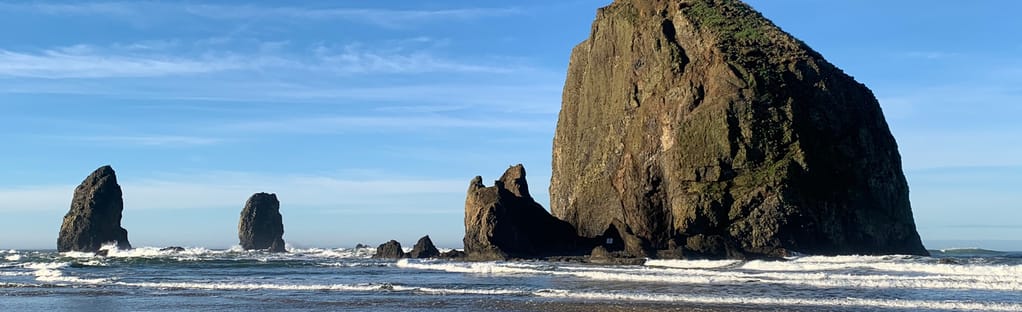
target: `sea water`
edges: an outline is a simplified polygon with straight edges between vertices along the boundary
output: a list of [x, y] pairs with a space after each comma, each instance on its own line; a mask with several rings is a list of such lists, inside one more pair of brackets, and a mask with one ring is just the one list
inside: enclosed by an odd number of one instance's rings
[[467, 311], [490, 310], [513, 311], [640, 311], [644, 310], [707, 311], [755, 310], [760, 311], [1022, 311], [1022, 254], [971, 249], [933, 251], [933, 257], [901, 256], [802, 256], [780, 261], [647, 260], [645, 265], [595, 265], [575, 263], [535, 261], [501, 262], [469, 262], [413, 259], [391, 260], [369, 259], [374, 249], [289, 249], [290, 253], [276, 254], [253, 251], [188, 248], [179, 253], [146, 247], [124, 251], [111, 249], [106, 258], [87, 253], [21, 250], [0, 251], [0, 311], [242, 311], [265, 310], [313, 311]]

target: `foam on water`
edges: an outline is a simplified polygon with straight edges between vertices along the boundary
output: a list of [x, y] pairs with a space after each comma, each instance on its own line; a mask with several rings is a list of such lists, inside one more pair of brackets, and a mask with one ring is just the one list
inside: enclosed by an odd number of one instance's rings
[[14, 255], [9, 255], [4, 257], [5, 260], [14, 262], [19, 261], [21, 260], [22, 256], [17, 254], [12, 254]]
[[741, 262], [738, 260], [662, 260], [650, 259], [645, 262], [645, 266], [693, 269], [701, 269], [724, 268], [732, 266]]
[[68, 262], [59, 262], [43, 263], [33, 262], [22, 265], [25, 268], [35, 270], [31, 273], [36, 276], [35, 280], [42, 282], [85, 284], [102, 284], [109, 283], [112, 279], [99, 278], [93, 279], [83, 278], [72, 276], [65, 276], [61, 270], [71, 264]]
[[308, 285], [298, 284], [273, 284], [251, 283], [203, 283], [181, 282], [139, 282], [135, 283], [119, 282], [115, 285], [135, 287], [167, 289], [190, 289], [213, 290], [281, 290], [304, 291], [374, 291], [387, 290], [392, 287], [387, 284], [338, 284], [322, 285], [312, 284]]
[[967, 302], [948, 300], [944, 301], [926, 300], [895, 300], [852, 298], [828, 299], [797, 298], [757, 297], [725, 296], [706, 296], [671, 294], [656, 294], [619, 292], [578, 292], [562, 290], [540, 290], [533, 294], [540, 297], [614, 301], [637, 301], [683, 303], [709, 304], [747, 305], [786, 306], [830, 307], [861, 307], [911, 309], [945, 310], [958, 311], [966, 310], [973, 311], [1022, 311], [1022, 304], [988, 303]]
[[[651, 267], [622, 268], [562, 265], [555, 270], [522, 263], [481, 262], [473, 263], [403, 260], [397, 262], [396, 266], [402, 268], [434, 270], [461, 273], [488, 274], [521, 274], [567, 276], [584, 279], [610, 281], [679, 284], [703, 284], [708, 285], [757, 283], [808, 286], [824, 288], [889, 288], [912, 289], [973, 289], [1015, 291], [1022, 291], [1022, 274], [993, 275], [979, 274], [970, 276], [934, 274], [892, 274], [885, 270], [862, 272], [853, 274], [846, 271], [823, 272], [818, 265], [806, 266], [799, 263], [754, 261], [744, 264], [737, 270], [683, 269]], [[848, 269], [861, 266], [862, 262], [856, 263], [837, 258], [829, 260], [844, 264], [832, 266]], [[699, 262], [689, 265], [680, 260], [668, 264], [685, 267], [705, 266], [708, 262]], [[763, 270], [764, 263], [784, 269], [778, 270]], [[911, 266], [934, 266], [934, 264], [907, 264]], [[752, 262], [754, 269], [742, 270]], [[789, 267], [793, 265], [802, 269]]]
[[436, 260], [399, 259], [395, 265], [399, 268], [434, 270], [459, 273], [492, 274], [534, 274], [546, 272], [546, 270], [540, 270], [540, 266], [523, 263], [503, 262], [453, 262]]

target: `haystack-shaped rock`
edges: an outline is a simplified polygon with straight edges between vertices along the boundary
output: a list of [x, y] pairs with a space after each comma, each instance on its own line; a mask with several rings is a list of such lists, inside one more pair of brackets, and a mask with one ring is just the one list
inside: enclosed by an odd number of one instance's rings
[[381, 259], [396, 259], [407, 258], [409, 255], [404, 252], [400, 243], [395, 240], [391, 240], [378, 246], [375, 253], [372, 258]]
[[122, 192], [117, 180], [115, 172], [110, 166], [104, 166], [97, 169], [86, 178], [75, 190], [70, 208], [63, 220], [57, 242], [57, 249], [61, 252], [71, 251], [94, 252], [98, 251], [102, 245], [109, 243], [115, 243], [119, 249], [131, 249], [127, 236], [127, 232], [121, 225], [123, 206]]
[[534, 201], [529, 192], [524, 167], [520, 164], [509, 168], [492, 188], [482, 184], [482, 178], [477, 176], [470, 182], [465, 207], [465, 228], [464, 247], [468, 258], [478, 260], [537, 257], [556, 254], [561, 255], [570, 253], [581, 247], [574, 229], [571, 225], [552, 216], [540, 205]]
[[275, 194], [263, 193], [256, 193], [250, 197], [241, 213], [239, 224], [239, 238], [241, 247], [246, 250], [264, 250], [272, 252], [286, 252], [283, 236], [284, 232], [282, 216], [279, 210], [280, 204]]
[[440, 256], [440, 252], [435, 246], [428, 235], [426, 235], [418, 240], [409, 254], [409, 258], [435, 258]]
[[793, 251], [814, 254], [926, 254], [915, 227], [897, 145], [872, 92], [739, 0], [618, 0], [598, 11], [590, 37], [572, 51], [553, 148], [553, 171], [550, 189], [553, 215], [574, 225], [583, 237], [598, 237], [618, 218], [653, 250], [685, 245], [721, 257], [740, 254], [778, 256]]

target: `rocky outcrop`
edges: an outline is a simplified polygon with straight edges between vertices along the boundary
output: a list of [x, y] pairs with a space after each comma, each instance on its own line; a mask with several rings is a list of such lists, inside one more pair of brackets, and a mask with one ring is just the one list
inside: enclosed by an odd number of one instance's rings
[[435, 258], [440, 256], [440, 252], [435, 246], [428, 235], [419, 239], [409, 254], [409, 258]]
[[375, 253], [372, 258], [379, 259], [397, 259], [406, 258], [409, 256], [404, 252], [400, 243], [395, 240], [391, 240], [378, 246]]
[[130, 249], [127, 232], [121, 225], [123, 206], [122, 192], [117, 180], [115, 172], [111, 166], [103, 166], [91, 173], [75, 190], [69, 211], [64, 217], [58, 237], [57, 248], [60, 252], [74, 251], [89, 252], [97, 252], [104, 244], [113, 243], [120, 249]]
[[572, 51], [553, 147], [553, 171], [550, 189], [553, 215], [572, 224], [583, 237], [599, 237], [620, 219], [648, 251], [683, 247], [711, 257], [782, 256], [792, 251], [813, 254], [927, 254], [916, 231], [898, 149], [873, 92], [738, 0], [618, 0], [598, 11], [590, 37]]
[[464, 247], [468, 258], [474, 260], [486, 260], [516, 258], [532, 258], [555, 254], [565, 254], [575, 252], [582, 248], [586, 248], [583, 253], [593, 246], [581, 246], [574, 229], [571, 225], [552, 216], [540, 205], [534, 201], [529, 192], [524, 167], [519, 164], [509, 168], [492, 188], [482, 184], [482, 178], [477, 176], [470, 182], [465, 205], [465, 228]]
[[286, 252], [283, 236], [284, 232], [282, 216], [279, 210], [280, 204], [275, 194], [263, 193], [256, 193], [250, 197], [241, 213], [239, 224], [239, 238], [241, 247], [246, 250], [264, 250], [272, 252]]

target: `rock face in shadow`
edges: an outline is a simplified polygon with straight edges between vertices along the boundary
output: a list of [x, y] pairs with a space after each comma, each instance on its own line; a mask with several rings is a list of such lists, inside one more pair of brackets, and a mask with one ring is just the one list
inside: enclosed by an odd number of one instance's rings
[[378, 246], [375, 253], [372, 258], [379, 259], [397, 259], [406, 258], [409, 256], [404, 252], [400, 243], [395, 240], [391, 240]]
[[552, 216], [540, 205], [534, 201], [529, 192], [524, 167], [520, 164], [509, 168], [493, 187], [486, 187], [482, 182], [482, 178], [477, 176], [470, 182], [465, 205], [465, 227], [464, 248], [469, 260], [486, 260], [516, 258], [531, 258], [574, 253], [581, 248], [592, 248], [592, 246], [582, 246], [571, 225]]
[[440, 256], [440, 252], [435, 246], [428, 235], [419, 239], [409, 254], [409, 258], [436, 258]]
[[121, 225], [123, 206], [122, 192], [117, 180], [115, 172], [110, 166], [103, 166], [91, 173], [75, 190], [69, 211], [64, 217], [58, 237], [57, 248], [60, 252], [72, 251], [89, 252], [97, 252], [104, 243], [115, 243], [119, 249], [130, 249], [127, 232]]
[[241, 247], [246, 250], [264, 250], [272, 252], [286, 252], [285, 245], [283, 238], [284, 231], [279, 201], [275, 194], [263, 193], [256, 193], [250, 197], [241, 213], [239, 224], [239, 238]]
[[792, 251], [811, 254], [927, 254], [916, 231], [898, 149], [873, 92], [738, 0], [618, 0], [597, 12], [590, 37], [572, 51], [553, 147], [553, 170], [550, 189], [553, 215], [573, 225], [581, 237], [599, 237], [620, 220], [648, 251], [683, 247], [708, 257], [783, 256]]

